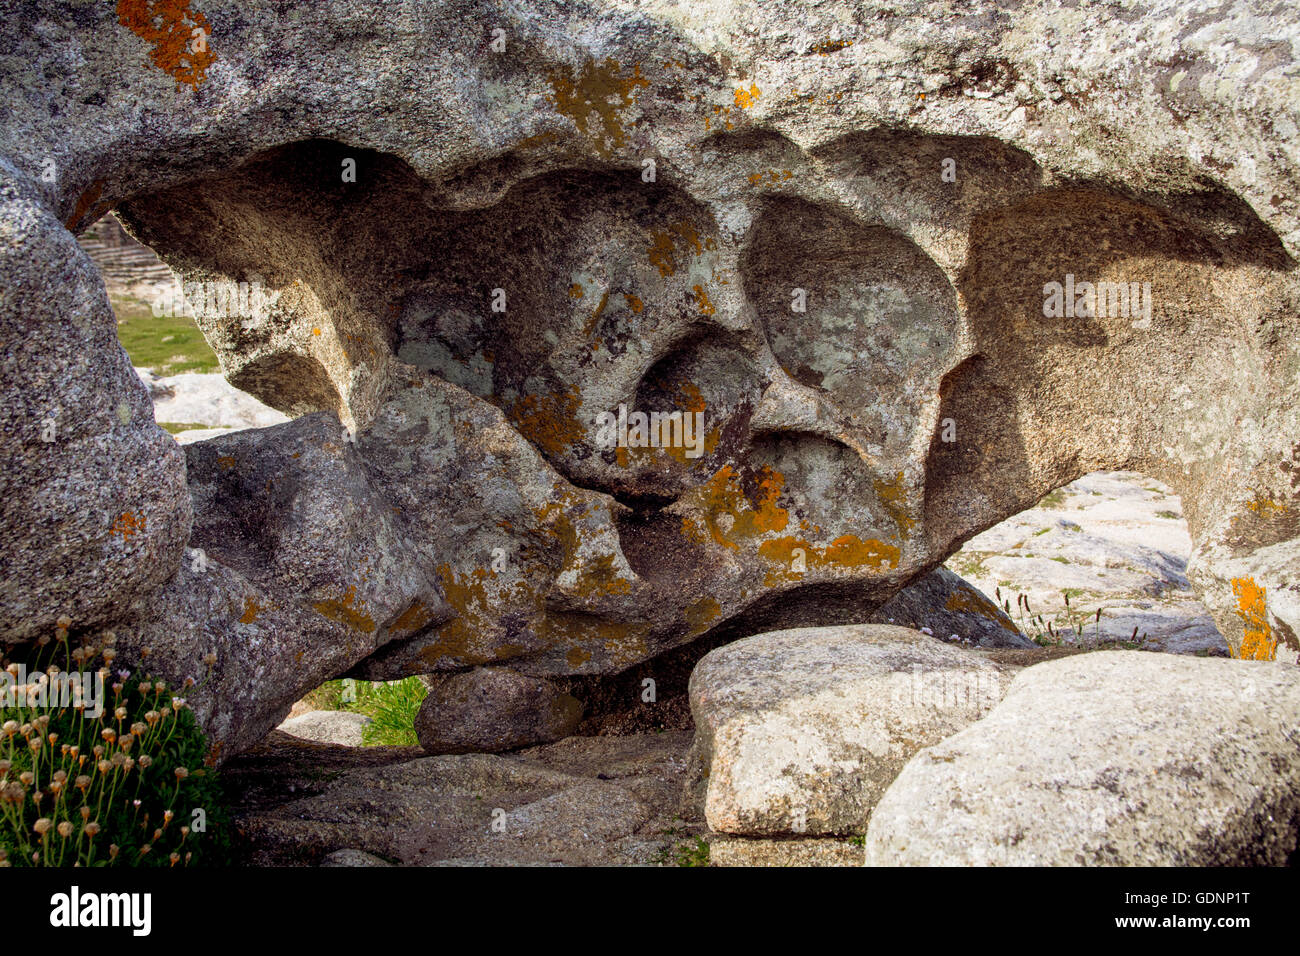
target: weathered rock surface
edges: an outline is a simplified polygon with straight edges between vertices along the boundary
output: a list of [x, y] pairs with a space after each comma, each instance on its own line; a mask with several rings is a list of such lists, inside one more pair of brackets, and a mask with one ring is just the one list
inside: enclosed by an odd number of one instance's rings
[[874, 623], [895, 625], [919, 630], [925, 628], [936, 638], [969, 646], [1008, 648], [1033, 648], [1038, 646], [1022, 633], [1004, 610], [979, 589], [946, 568], [940, 567], [909, 585], [874, 612], [870, 620]]
[[325, 867], [389, 867], [394, 865], [381, 858], [363, 851], [349, 848], [345, 848], [328, 853], [321, 861], [320, 866]]
[[435, 576], [412, 557], [419, 552], [387, 502], [373, 491], [344, 432], [332, 415], [316, 413], [270, 429], [238, 432], [185, 447], [190, 487], [197, 513], [189, 550], [180, 569], [155, 595], [133, 607], [129, 617], [116, 628], [121, 659], [178, 682], [189, 676], [203, 680], [190, 697], [197, 717], [205, 724], [218, 757], [251, 746], [277, 724], [303, 694], [356, 665], [390, 642], [403, 639], [450, 615]]
[[1107, 651], [1080, 655], [1027, 668], [1013, 682], [1004, 700], [979, 722], [914, 756], [876, 806], [866, 837], [866, 862], [875, 865], [1106, 865], [1161, 866], [1282, 865], [1295, 858], [1300, 827], [1300, 671], [1267, 663], [1181, 657], [1126, 651]]
[[861, 866], [863, 853], [860, 838], [852, 839], [827, 837], [810, 839], [801, 838], [779, 839], [715, 836], [709, 837], [710, 865], [726, 867], [836, 867]]
[[[502, 664], [535, 677], [616, 673], [712, 633], [859, 621], [967, 539], [1090, 470], [1130, 468], [1167, 482], [1183, 499], [1195, 548], [1187, 572], [1237, 654], [1300, 656], [1300, 277], [1300, 169], [1293, 10], [1250, 0], [1219, 4], [1158, 1], [1121, 18], [1051, 3], [976, 3], [958, 17], [934, 2], [815, 4], [550, 3], [514, 7], [351, 0], [300, 10], [267, 0], [205, 0], [202, 12], [174, 3], [158, 28], [139, 5], [17, 2], [0, 23], [6, 95], [0, 145], [4, 213], [3, 388], [2, 637], [26, 641], [67, 611], [81, 627], [134, 626], [179, 661], [192, 635], [267, 665], [378, 677]], [[147, 400], [115, 342], [103, 289], [71, 235], [112, 208], [188, 282], [265, 284], [264, 309], [218, 294], [198, 318], [231, 382], [289, 416], [333, 411], [356, 439], [358, 466], [406, 542], [373, 600], [445, 596], [451, 613], [392, 633], [351, 628], [300, 638], [300, 602], [345, 581], [322, 555], [267, 556], [275, 581], [248, 565], [202, 600], [177, 595], [191, 509], [176, 446], [148, 422]], [[598, 417], [619, 410], [704, 415], [698, 445], [606, 447]], [[1047, 283], [1110, 283], [1115, 305], [1060, 318], [1044, 314]], [[255, 644], [237, 615], [185, 618], [259, 593], [287, 616]], [[270, 714], [297, 677], [247, 685], [271, 700], [204, 709], [230, 747], [235, 707]], [[1150, 315], [1117, 307], [1129, 283], [1150, 283]], [[38, 424], [50, 413], [66, 431], [48, 447]], [[196, 28], [211, 31], [205, 52], [178, 43]], [[276, 445], [288, 433], [271, 429], [240, 441]], [[229, 514], [201, 514], [196, 528], [222, 527]], [[198, 492], [202, 508], [231, 505]]]
[[474, 754], [415, 757], [408, 748], [344, 748], [307, 744], [274, 733], [262, 745], [227, 765], [226, 774], [242, 795], [236, 813], [240, 847], [248, 863], [258, 865], [313, 865], [332, 858], [336, 850], [358, 851], [400, 865], [592, 865], [673, 863], [675, 853], [701, 826], [680, 818], [678, 805], [690, 734], [679, 732], [625, 737], [574, 738], [508, 755]]
[[300, 739], [323, 743], [357, 747], [363, 745], [364, 727], [373, 722], [371, 718], [362, 714], [343, 711], [318, 710], [308, 712], [285, 720], [276, 729]]
[[148, 394], [137, 379], [115, 335], [116, 324], [96, 270], [51, 209], [48, 196], [10, 164], [11, 154], [0, 148], [0, 377], [5, 395], [0, 414], [0, 604], [0, 641], [11, 643], [53, 633], [56, 619], [67, 613], [83, 628], [109, 623], [120, 615], [122, 607], [157, 590], [176, 570], [189, 535], [191, 511], [182, 452], [154, 423]]
[[755, 836], [861, 834], [877, 801], [913, 753], [956, 732], [984, 715], [1000, 698], [1010, 678], [1007, 670], [977, 654], [906, 628], [884, 625], [790, 630], [751, 637], [711, 652], [697, 666], [691, 678], [691, 709], [697, 725], [692, 757], [696, 772], [686, 800], [702, 799], [705, 819], [714, 832]]
[[505, 668], [478, 668], [470, 672], [434, 678], [415, 719], [415, 730], [422, 747], [431, 754], [492, 753], [552, 742], [575, 733], [582, 716], [582, 704], [547, 681], [518, 674]]

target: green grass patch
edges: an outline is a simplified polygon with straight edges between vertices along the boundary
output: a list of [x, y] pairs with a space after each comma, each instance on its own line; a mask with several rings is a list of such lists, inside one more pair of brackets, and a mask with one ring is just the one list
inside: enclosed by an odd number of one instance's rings
[[1162, 518], [1174, 520], [1181, 520], [1182, 514], [1166, 510], [1156, 511], [1156, 516]]
[[428, 691], [420, 677], [411, 677], [393, 683], [360, 681], [339, 679], [327, 682], [302, 698], [313, 710], [335, 710], [359, 713], [372, 718], [372, 723], [363, 728], [363, 743], [368, 746], [408, 746], [419, 745], [414, 728], [415, 717]]
[[1066, 499], [1066, 492], [1062, 489], [1058, 489], [1045, 496], [1037, 503], [1036, 507], [1051, 509], [1062, 507]]
[[211, 426], [200, 423], [159, 422], [158, 425], [169, 433], [174, 435], [188, 430], [205, 429]]
[[112, 303], [118, 322], [117, 329], [119, 341], [127, 352], [134, 366], [153, 370], [157, 375], [169, 375], [187, 372], [214, 372], [220, 370], [217, 357], [192, 319], [185, 316], [155, 316], [146, 304], [130, 297], [114, 297]]

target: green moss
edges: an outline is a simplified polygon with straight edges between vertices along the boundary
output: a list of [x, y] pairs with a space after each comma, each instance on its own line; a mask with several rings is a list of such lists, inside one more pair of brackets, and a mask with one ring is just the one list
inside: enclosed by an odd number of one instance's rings
[[693, 843], [685, 844], [677, 849], [677, 855], [676, 862], [679, 867], [708, 867], [710, 859], [710, 850], [708, 842], [701, 837], [696, 837]]

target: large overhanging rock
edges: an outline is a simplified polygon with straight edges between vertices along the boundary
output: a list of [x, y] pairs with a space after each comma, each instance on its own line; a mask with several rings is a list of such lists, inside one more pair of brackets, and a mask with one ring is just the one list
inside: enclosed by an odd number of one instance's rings
[[[957, 18], [943, 4], [529, 4], [179, 2], [156, 24], [146, 3], [18, 3], [0, 25], [5, 120], [0, 135], [5, 412], [3, 638], [23, 642], [69, 612], [82, 627], [175, 625], [256, 673], [280, 667], [274, 703], [330, 673], [380, 677], [501, 663], [530, 676], [612, 673], [708, 633], [859, 620], [974, 534], [1092, 469], [1134, 469], [1168, 482], [1183, 498], [1196, 547], [1191, 572], [1234, 652], [1296, 659], [1300, 646], [1300, 291], [1293, 262], [1300, 243], [1296, 13], [1259, 4], [1156, 3], [1123, 18], [1048, 3], [976, 5]], [[267, 554], [269, 572], [213, 559], [219, 576], [201, 580], [182, 563], [191, 518], [179, 452], [147, 420], [147, 399], [114, 341], [106, 297], [70, 235], [111, 208], [209, 297], [199, 320], [231, 381], [287, 414], [336, 413], [357, 474], [338, 495], [369, 497], [408, 546], [394, 553], [386, 615], [408, 599], [455, 615], [287, 648], [273, 645], [287, 629], [335, 626], [287, 555]], [[604, 447], [599, 416], [619, 409], [703, 414], [699, 448]], [[1115, 313], [1050, 317], [1049, 283], [1114, 283]], [[294, 618], [257, 642], [211, 609], [256, 593]], [[229, 499], [196, 492], [197, 528], [227, 528]], [[1119, 315], [1119, 287], [1134, 283], [1148, 309]], [[244, 438], [275, 460], [284, 431]], [[341, 541], [318, 567], [345, 566], [348, 543]], [[225, 713], [231, 747], [253, 732]], [[53, 443], [41, 442], [45, 415], [60, 421]], [[254, 288], [253, 302], [230, 302], [236, 283]]]

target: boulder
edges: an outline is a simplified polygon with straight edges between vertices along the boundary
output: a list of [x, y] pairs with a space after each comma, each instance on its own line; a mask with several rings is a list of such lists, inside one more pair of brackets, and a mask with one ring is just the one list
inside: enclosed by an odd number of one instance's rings
[[1300, 670], [1279, 664], [1104, 650], [1039, 664], [1020, 672], [1002, 702], [976, 724], [914, 755], [877, 804], [867, 832], [865, 860], [870, 865], [1157, 866], [1283, 865], [1295, 859], [1300, 824]]
[[13, 644], [53, 634], [58, 617], [69, 615], [80, 630], [120, 620], [122, 608], [157, 591], [179, 566], [190, 530], [191, 504], [186, 488], [184, 454], [154, 422], [150, 398], [116, 339], [116, 322], [97, 271], [56, 216], [40, 186], [13, 167], [0, 148], [0, 388], [5, 396], [0, 408], [0, 592], [0, 643]]
[[430, 754], [490, 753], [517, 749], [558, 740], [573, 733], [581, 720], [582, 704], [544, 680], [524, 676], [504, 668], [478, 668], [470, 672], [434, 678], [416, 717], [415, 728], [421, 746]]
[[697, 665], [690, 682], [691, 707], [696, 723], [693, 792], [703, 803], [704, 818], [715, 832], [753, 836], [861, 834], [878, 799], [913, 754], [976, 721], [999, 700], [1010, 678], [1007, 670], [977, 654], [903, 627], [882, 624], [782, 631], [748, 638], [711, 652]]

